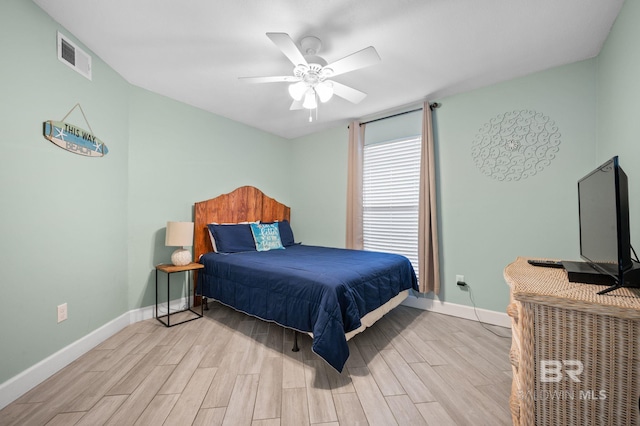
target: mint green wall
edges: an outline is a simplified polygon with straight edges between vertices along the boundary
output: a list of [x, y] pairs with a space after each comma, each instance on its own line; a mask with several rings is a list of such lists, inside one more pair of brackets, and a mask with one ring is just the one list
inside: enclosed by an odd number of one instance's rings
[[[503, 277], [503, 268], [518, 256], [577, 259], [579, 249], [577, 198], [577, 180], [591, 170], [594, 156], [596, 123], [595, 66], [592, 60], [564, 66], [441, 100], [443, 105], [435, 114], [440, 205], [441, 270], [444, 286], [441, 297], [448, 302], [470, 305], [468, 293], [455, 285], [455, 274], [464, 275], [478, 306], [503, 313], [508, 303], [508, 290]], [[550, 165], [537, 174], [519, 181], [498, 181], [482, 174], [474, 164], [471, 154], [472, 143], [481, 126], [500, 113], [523, 109], [539, 111], [554, 120], [561, 134], [560, 150]]]
[[[434, 115], [436, 134], [440, 206], [443, 291], [439, 298], [448, 302], [470, 305], [468, 294], [455, 286], [455, 274], [462, 274], [471, 285], [478, 307], [503, 312], [508, 300], [508, 291], [502, 276], [502, 269], [517, 256], [546, 257], [579, 259], [576, 181], [595, 167], [614, 155], [618, 155], [629, 178], [630, 190], [632, 242], [640, 245], [640, 197], [634, 197], [640, 187], [640, 130], [637, 117], [640, 94], [640, 52], [633, 43], [640, 37], [640, 2], [626, 2], [598, 58], [553, 69], [492, 86], [439, 100], [444, 104]], [[561, 129], [562, 143], [556, 159], [542, 173], [519, 182], [498, 182], [479, 173], [470, 156], [471, 144], [480, 127], [497, 114], [519, 109], [534, 109], [551, 117]], [[336, 181], [326, 176], [346, 176], [346, 129], [342, 126], [332, 131], [314, 135], [293, 142], [293, 161], [302, 175], [292, 197], [298, 208], [315, 216], [296, 235], [303, 233], [307, 243], [343, 246], [346, 205], [342, 200], [346, 194], [345, 181]], [[321, 211], [312, 194], [317, 191], [325, 201], [332, 191], [341, 196], [329, 207]], [[326, 141], [334, 141], [330, 148], [336, 150], [334, 160], [325, 154]], [[313, 224], [323, 224], [341, 232], [327, 235], [326, 229]], [[345, 142], [334, 142], [340, 136]]]
[[[128, 106], [129, 84], [97, 58], [93, 57], [93, 81], [88, 80], [58, 61], [56, 51], [56, 32], [60, 27], [29, 0], [5, 0], [0, 3], [0, 55], [3, 59], [0, 68], [0, 192], [1, 196], [0, 221], [0, 252], [2, 259], [0, 326], [0, 383], [65, 347], [127, 311], [127, 206]], [[42, 121], [62, 119], [76, 103], [80, 103], [94, 131], [107, 145], [110, 151], [105, 158], [88, 158], [68, 152], [45, 140], [42, 135]], [[57, 325], [57, 305], [68, 302], [68, 320]], [[66, 120], [88, 130], [81, 113], [76, 109]]]
[[129, 206], [129, 309], [155, 304], [155, 265], [169, 262], [171, 252], [176, 248], [164, 246], [166, 221], [191, 221], [194, 202], [209, 199], [244, 185], [256, 186], [268, 195], [290, 205], [290, 142], [228, 119], [214, 115], [138, 88], [131, 88], [130, 115]]
[[[346, 199], [347, 129], [343, 125], [290, 142], [131, 86], [94, 55], [94, 79], [90, 82], [56, 59], [55, 38], [59, 26], [29, 0], [6, 0], [0, 3], [0, 53], [4, 59], [0, 72], [0, 123], [3, 130], [0, 152], [3, 276], [0, 285], [4, 303], [0, 315], [1, 383], [129, 310], [152, 304], [153, 265], [167, 261], [172, 249], [164, 247], [164, 227], [167, 220], [190, 220], [193, 202], [227, 192], [241, 185], [254, 185], [292, 207], [292, 223], [297, 239], [309, 244], [344, 247]], [[504, 312], [509, 294], [501, 274], [503, 267], [518, 255], [577, 258], [576, 180], [611, 155], [619, 154], [631, 184], [633, 242], [638, 240], [639, 197], [632, 197], [640, 186], [639, 144], [635, 103], [639, 94], [640, 56], [633, 43], [640, 34], [634, 23], [640, 18], [639, 2], [626, 2], [600, 57], [439, 100], [444, 104], [435, 114], [441, 225], [443, 290], [440, 297], [448, 302], [470, 305], [467, 294], [455, 287], [454, 274], [464, 274], [473, 289], [478, 307]], [[531, 108], [550, 116], [560, 128], [562, 143], [558, 157], [540, 174], [518, 182], [497, 182], [479, 173], [470, 156], [471, 143], [480, 126], [500, 112]], [[110, 153], [103, 159], [84, 158], [64, 151], [43, 140], [41, 126], [44, 119], [61, 119], [76, 102], [81, 102], [95, 132], [109, 145]], [[56, 325], [56, 305], [69, 303], [69, 320]], [[68, 120], [84, 124], [77, 111]]]
[[[596, 109], [595, 64], [593, 60], [565, 66], [441, 100], [443, 106], [434, 113], [439, 198], [442, 288], [440, 300], [470, 306], [469, 295], [455, 284], [455, 274], [462, 274], [471, 286], [476, 304], [482, 308], [503, 312], [508, 302], [508, 290], [502, 275], [503, 268], [518, 256], [578, 258], [578, 239], [576, 181], [591, 169], [595, 155]], [[342, 126], [333, 130], [298, 139], [293, 142], [293, 161], [298, 171], [293, 191], [294, 202], [305, 226], [295, 232], [305, 243], [344, 246], [344, 225], [346, 213], [346, 187], [347, 129]], [[550, 116], [560, 128], [562, 143], [557, 157], [545, 171], [519, 182], [499, 182], [480, 173], [471, 158], [471, 145], [481, 126], [500, 113], [530, 108]]]
[[598, 67], [598, 134], [597, 155], [593, 166], [598, 165], [615, 155], [619, 155], [621, 165], [629, 178], [631, 242], [635, 245], [637, 251], [640, 246], [640, 129], [638, 117], [640, 113], [640, 51], [637, 47], [637, 42], [640, 38], [640, 1], [626, 1], [597, 61]]
[[[167, 220], [191, 221], [193, 203], [219, 195], [243, 185], [254, 185], [281, 201], [290, 204], [291, 142], [132, 86], [93, 54], [93, 81], [89, 81], [56, 59], [56, 30], [71, 36], [31, 1], [7, 0], [0, 3], [0, 54], [4, 58], [0, 73], [0, 120], [4, 135], [0, 144], [2, 211], [0, 251], [3, 257], [2, 298], [4, 302], [0, 315], [0, 384], [125, 313], [154, 303], [154, 265], [168, 261], [172, 249], [163, 246]], [[60, 119], [79, 101], [96, 133], [111, 150], [105, 158], [87, 158], [64, 151], [42, 138], [42, 121]], [[69, 320], [56, 324], [57, 304], [68, 303]], [[66, 120], [86, 129], [81, 113], [77, 110]], [[75, 40], [86, 52], [91, 52]]]
[[293, 140], [291, 145], [290, 178], [292, 205], [292, 213], [291, 222], [296, 240], [306, 244], [339, 247], [345, 247], [346, 223], [346, 196], [348, 131], [346, 125], [344, 125]]
[[[421, 134], [422, 130], [422, 109], [415, 111], [401, 114], [385, 119], [376, 121], [372, 119], [370, 123], [365, 123], [365, 145], [374, 144], [399, 139], [413, 137]], [[419, 108], [419, 105], [414, 108], [410, 108], [409, 111]]]
[[[291, 156], [292, 226], [297, 241], [307, 244], [337, 247], [345, 247], [346, 223], [346, 191], [348, 152], [348, 125], [341, 125], [330, 129], [293, 140], [291, 146]], [[420, 132], [420, 120], [416, 128], [416, 116], [421, 113], [413, 113], [402, 116], [398, 121], [381, 121], [370, 125], [371, 131], [364, 133], [368, 144], [386, 140], [388, 134], [397, 136], [408, 127], [412, 130], [402, 136], [414, 135]]]

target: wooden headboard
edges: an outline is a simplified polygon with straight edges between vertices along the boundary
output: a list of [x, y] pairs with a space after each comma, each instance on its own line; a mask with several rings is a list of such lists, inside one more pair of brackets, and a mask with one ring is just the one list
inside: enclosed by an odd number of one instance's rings
[[243, 186], [227, 194], [224, 194], [212, 199], [195, 203], [194, 210], [194, 261], [198, 261], [201, 255], [213, 251], [208, 231], [207, 224], [214, 223], [233, 223], [259, 221], [272, 222], [278, 220], [290, 220], [290, 208], [267, 196], [257, 188], [250, 186]]

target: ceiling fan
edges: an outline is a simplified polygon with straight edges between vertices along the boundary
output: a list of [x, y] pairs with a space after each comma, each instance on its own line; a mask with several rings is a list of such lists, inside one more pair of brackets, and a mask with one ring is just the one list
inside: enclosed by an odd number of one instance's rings
[[294, 65], [293, 76], [247, 77], [240, 77], [241, 80], [251, 83], [260, 83], [283, 82], [291, 83], [288, 89], [293, 101], [290, 109], [295, 110], [303, 108], [311, 110], [317, 108], [318, 99], [323, 103], [328, 101], [334, 94], [356, 104], [366, 98], [366, 93], [329, 79], [338, 75], [363, 68], [380, 62], [380, 58], [374, 47], [368, 47], [329, 64], [317, 54], [321, 47], [321, 41], [317, 37], [309, 36], [303, 38], [300, 43], [301, 50], [287, 33], [265, 33], [271, 40]]

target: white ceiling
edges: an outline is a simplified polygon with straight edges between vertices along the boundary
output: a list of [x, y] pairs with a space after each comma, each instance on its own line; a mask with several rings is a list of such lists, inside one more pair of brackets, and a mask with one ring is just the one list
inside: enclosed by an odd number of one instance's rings
[[[429, 99], [433, 100], [548, 68], [593, 57], [598, 54], [621, 8], [623, 0], [212, 0], [33, 0], [42, 8], [130, 83], [159, 94], [286, 138], [295, 138], [359, 118], [369, 118]], [[308, 110], [291, 111], [287, 83], [246, 84], [237, 77], [292, 74], [293, 65], [266, 36], [267, 32], [286, 32], [297, 42], [308, 34], [322, 39], [323, 47], [318, 54], [331, 62], [369, 46], [374, 46], [383, 61], [379, 64], [335, 77], [337, 81], [368, 93], [367, 97], [356, 106], [336, 96], [319, 107], [317, 121], [308, 123]]]

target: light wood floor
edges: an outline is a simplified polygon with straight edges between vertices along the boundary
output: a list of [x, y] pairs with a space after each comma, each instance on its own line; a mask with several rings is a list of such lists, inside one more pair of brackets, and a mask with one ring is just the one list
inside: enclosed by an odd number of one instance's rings
[[[511, 381], [511, 370], [508, 353], [511, 339], [497, 337], [475, 322], [401, 306], [395, 309], [372, 327], [349, 341], [351, 354], [343, 373], [339, 374], [310, 350], [311, 338], [301, 334], [301, 352], [291, 352], [293, 334], [290, 330], [249, 317], [216, 303], [211, 303], [204, 318], [169, 328], [152, 319], [129, 326], [8, 406], [0, 412], [1, 425], [212, 425], [421, 425], [511, 425], [508, 403]], [[509, 329], [492, 327], [498, 333], [509, 337]]]

